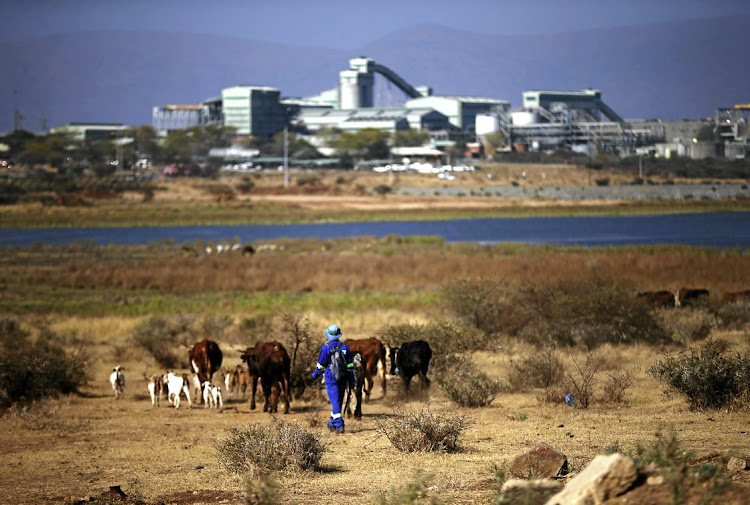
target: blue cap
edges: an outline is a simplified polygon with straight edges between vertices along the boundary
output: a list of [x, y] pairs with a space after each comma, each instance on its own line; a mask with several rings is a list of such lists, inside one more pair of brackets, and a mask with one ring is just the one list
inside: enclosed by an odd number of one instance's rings
[[340, 328], [336, 324], [332, 324], [326, 329], [324, 333], [328, 340], [338, 340], [342, 335]]

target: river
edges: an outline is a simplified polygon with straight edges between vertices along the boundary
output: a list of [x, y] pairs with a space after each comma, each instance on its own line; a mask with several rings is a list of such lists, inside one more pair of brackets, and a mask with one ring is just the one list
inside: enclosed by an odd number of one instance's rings
[[750, 248], [750, 212], [730, 212], [633, 216], [558, 217], [530, 218], [493, 218], [432, 221], [254, 225], [141, 227], [126, 228], [34, 229], [0, 229], [0, 247], [32, 245], [36, 243], [49, 244], [65, 244], [73, 242], [93, 242], [100, 245], [115, 244], [139, 244], [171, 240], [176, 243], [233, 241], [237, 239], [244, 243], [255, 243], [282, 238], [308, 238], [327, 239], [356, 236], [419, 235], [441, 236], [448, 242], [519, 243], [593, 246], [614, 246], [660, 244], [678, 244], [719, 248]]

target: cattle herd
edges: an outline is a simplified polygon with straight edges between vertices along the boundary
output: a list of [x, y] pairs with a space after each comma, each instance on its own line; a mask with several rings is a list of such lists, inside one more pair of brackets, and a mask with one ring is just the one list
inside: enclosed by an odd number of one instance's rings
[[[708, 289], [700, 288], [681, 288], [676, 293], [666, 290], [646, 291], [640, 292], [636, 295], [651, 307], [658, 308], [693, 307], [705, 302], [709, 297], [710, 293]], [[750, 301], [750, 290], [727, 292], [722, 295], [721, 300], [726, 303], [732, 303], [740, 301]]]
[[[283, 344], [275, 341], [261, 342], [242, 351], [240, 357], [243, 362], [230, 369], [222, 369], [223, 356], [218, 344], [210, 340], [201, 340], [188, 349], [188, 359], [193, 376], [171, 372], [146, 376], [152, 406], [158, 407], [165, 395], [169, 404], [179, 408], [183, 396], [192, 407], [192, 400], [203, 401], [205, 408], [223, 408], [223, 390], [227, 393], [229, 399], [249, 396], [251, 410], [255, 410], [257, 386], [260, 380], [264, 400], [262, 412], [277, 413], [279, 400], [283, 398], [285, 415], [290, 412], [291, 393], [291, 360]], [[345, 340], [352, 353], [356, 382], [348, 387], [343, 411], [350, 417], [362, 418], [362, 392], [367, 403], [378, 377], [384, 399], [387, 393], [387, 375], [400, 376], [408, 398], [411, 380], [417, 377], [423, 390], [429, 389], [430, 383], [427, 374], [432, 352], [428, 343], [422, 340], [407, 342], [399, 347], [389, 347], [376, 338]], [[675, 292], [664, 290], [639, 292], [637, 297], [653, 308], [668, 308], [697, 306], [709, 298], [710, 292], [702, 288], [683, 288]], [[125, 383], [123, 368], [117, 365], [109, 377], [116, 399], [123, 398]], [[721, 298], [726, 304], [741, 301], [750, 302], [750, 290], [724, 293]], [[223, 388], [212, 383], [213, 375], [221, 371]], [[353, 412], [350, 406], [352, 392], [355, 399]]]
[[[217, 342], [205, 339], [188, 348], [188, 360], [192, 374], [170, 372], [145, 376], [152, 406], [157, 408], [165, 396], [169, 405], [179, 408], [183, 398], [187, 401], [189, 407], [202, 400], [205, 408], [222, 409], [225, 391], [228, 399], [249, 397], [251, 410], [255, 410], [257, 386], [260, 380], [264, 400], [262, 412], [277, 413], [279, 399], [284, 401], [284, 414], [290, 413], [291, 391], [291, 362], [288, 352], [282, 343], [274, 341], [259, 343], [242, 351], [240, 357], [243, 362], [230, 369], [222, 368], [223, 354]], [[421, 340], [405, 343], [400, 347], [388, 347], [376, 338], [350, 339], [346, 342], [352, 352], [356, 383], [348, 387], [344, 410], [349, 417], [362, 418], [362, 392], [368, 403], [377, 376], [385, 398], [387, 391], [387, 375], [399, 375], [402, 379], [405, 391], [408, 397], [412, 378], [417, 376], [424, 391], [431, 386], [427, 374], [432, 352], [428, 343]], [[113, 370], [110, 379], [116, 400], [122, 398], [125, 384], [123, 369], [118, 365]], [[222, 385], [215, 385], [212, 381], [215, 372], [221, 372]], [[352, 392], [355, 398], [354, 410], [349, 406]]]

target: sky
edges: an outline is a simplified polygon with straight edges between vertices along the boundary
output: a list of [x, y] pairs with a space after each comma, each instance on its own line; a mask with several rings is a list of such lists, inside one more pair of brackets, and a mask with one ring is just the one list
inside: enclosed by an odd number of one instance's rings
[[296, 45], [344, 50], [359, 47], [399, 29], [418, 24], [434, 24], [480, 33], [503, 35], [554, 33], [678, 20], [750, 14], [750, 2], [743, 0], [479, 0], [346, 0], [59, 0], [0, 0], [0, 20], [3, 20], [0, 40], [22, 40], [48, 35], [94, 30], [129, 29], [164, 30], [208, 34], [216, 34]]

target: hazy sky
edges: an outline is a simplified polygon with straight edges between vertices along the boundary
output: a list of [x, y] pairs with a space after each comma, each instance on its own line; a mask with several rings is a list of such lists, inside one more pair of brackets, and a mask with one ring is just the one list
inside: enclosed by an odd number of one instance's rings
[[346, 50], [358, 47], [398, 29], [417, 24], [438, 24], [475, 32], [501, 35], [530, 34], [573, 31], [584, 29], [741, 14], [750, 14], [750, 2], [746, 0], [468, 0], [379, 0], [369, 1], [347, 0], [25, 0], [0, 0], [1, 40], [20, 40], [43, 35], [105, 29], [143, 29], [218, 34], [293, 44]]

